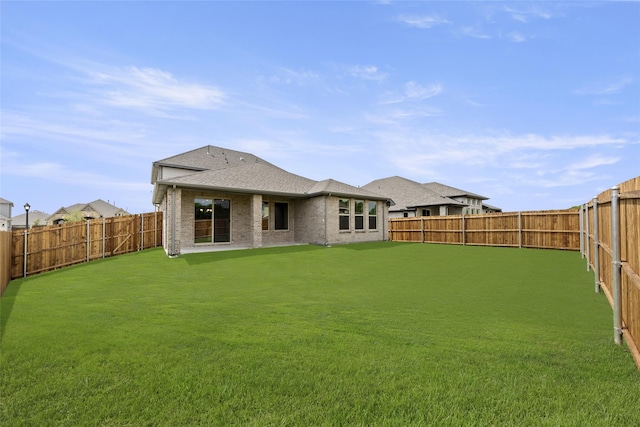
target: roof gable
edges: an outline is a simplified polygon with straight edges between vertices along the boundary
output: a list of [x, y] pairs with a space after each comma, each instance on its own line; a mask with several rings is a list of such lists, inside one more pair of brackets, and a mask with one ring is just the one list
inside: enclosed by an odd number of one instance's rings
[[405, 210], [421, 206], [456, 205], [462, 206], [464, 204], [450, 198], [442, 196], [426, 188], [421, 183], [397, 176], [375, 180], [363, 187], [364, 189], [386, 195], [395, 202], [395, 206], [393, 210]]

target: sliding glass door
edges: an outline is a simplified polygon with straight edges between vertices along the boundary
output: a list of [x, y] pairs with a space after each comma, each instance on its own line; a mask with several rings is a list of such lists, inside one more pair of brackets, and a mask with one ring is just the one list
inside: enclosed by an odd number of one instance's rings
[[226, 243], [230, 242], [231, 232], [231, 201], [228, 199], [217, 199], [195, 198], [194, 203], [195, 207], [194, 228], [194, 243]]

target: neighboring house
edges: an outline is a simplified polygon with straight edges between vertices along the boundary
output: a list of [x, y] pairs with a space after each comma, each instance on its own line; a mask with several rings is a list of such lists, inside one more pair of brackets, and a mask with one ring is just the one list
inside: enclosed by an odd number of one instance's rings
[[483, 213], [497, 213], [502, 212], [502, 209], [485, 203], [483, 203], [482, 207]]
[[389, 208], [389, 218], [425, 216], [441, 216], [461, 213], [463, 208], [468, 205], [454, 199], [442, 196], [419, 183], [399, 176], [392, 177], [375, 180], [363, 186], [362, 188], [371, 191], [386, 195], [394, 201], [395, 205]]
[[167, 254], [174, 255], [221, 245], [232, 245], [240, 247], [257, 247], [278, 245], [311, 244], [326, 245], [357, 242], [386, 240], [386, 228], [389, 199], [382, 195], [333, 180], [316, 181], [290, 173], [252, 154], [211, 146], [206, 146], [152, 163], [151, 182], [154, 186], [152, 201], [164, 213], [163, 244]]
[[[389, 208], [389, 218], [431, 216], [439, 216], [483, 213], [483, 201], [489, 198], [480, 195], [435, 182], [424, 184], [397, 176], [372, 181], [362, 188], [385, 195], [393, 200], [395, 205]], [[500, 208], [491, 207], [496, 211]]]
[[12, 223], [12, 219], [11, 212], [13, 206], [13, 203], [5, 199], [0, 198], [0, 231], [7, 231], [11, 230]]
[[488, 199], [487, 197], [463, 190], [439, 183], [435, 182], [422, 184], [424, 187], [442, 196], [453, 199], [466, 205], [461, 212], [457, 212], [456, 214], [479, 214], [483, 213], [483, 201]]
[[129, 215], [129, 213], [123, 209], [99, 199], [89, 203], [80, 203], [66, 207], [62, 207], [47, 218], [47, 225], [52, 225], [64, 223], [64, 218], [69, 215], [73, 215], [78, 212], [80, 212], [82, 217], [86, 220], [101, 218], [108, 218]]
[[[36, 226], [43, 226], [47, 224], [46, 221], [50, 214], [37, 210], [29, 210], [29, 228]], [[12, 229], [24, 229], [26, 226], [26, 212], [21, 214], [13, 217], [12, 220]]]

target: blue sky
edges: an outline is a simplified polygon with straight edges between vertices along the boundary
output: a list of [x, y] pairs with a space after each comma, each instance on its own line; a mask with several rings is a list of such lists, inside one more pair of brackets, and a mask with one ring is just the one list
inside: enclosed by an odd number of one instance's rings
[[0, 196], [14, 202], [17, 215], [26, 201], [35, 209], [51, 213], [63, 206], [104, 198], [133, 213], [152, 211], [151, 162], [209, 144], [252, 153], [289, 171], [316, 180], [331, 178], [358, 186], [380, 178], [397, 175], [421, 182], [436, 181], [490, 197], [488, 203], [508, 211], [566, 208], [586, 202], [605, 189], [640, 174], [640, 2], [42, 2], [1, 1], [1, 97]]

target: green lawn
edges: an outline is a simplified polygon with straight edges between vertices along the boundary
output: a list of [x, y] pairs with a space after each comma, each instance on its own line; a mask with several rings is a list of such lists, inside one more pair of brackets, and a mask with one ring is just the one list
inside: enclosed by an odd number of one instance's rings
[[414, 244], [385, 242], [331, 247], [306, 246], [192, 254], [169, 260], [160, 249], [115, 257], [11, 282], [1, 301], [1, 346], [0, 422], [3, 426], [26, 425], [156, 425], [293, 425], [298, 426], [377, 425], [425, 425], [640, 426], [640, 375], [627, 348], [613, 344], [612, 313], [605, 297], [593, 292], [593, 276], [577, 252]]

